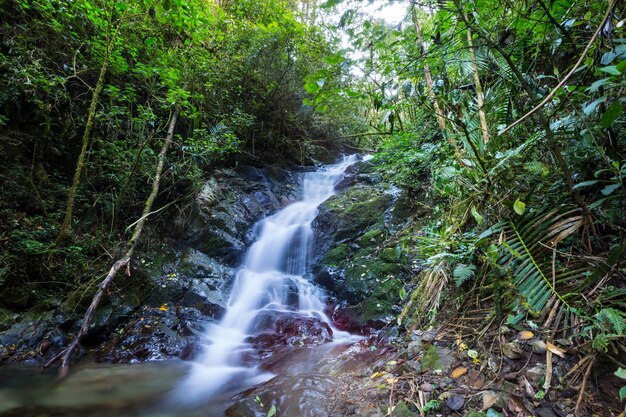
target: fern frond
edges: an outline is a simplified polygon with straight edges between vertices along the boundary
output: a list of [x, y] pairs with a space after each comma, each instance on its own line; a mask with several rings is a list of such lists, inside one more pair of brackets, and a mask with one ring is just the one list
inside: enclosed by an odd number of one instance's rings
[[453, 271], [453, 275], [455, 283], [457, 287], [461, 287], [464, 283], [473, 278], [475, 275], [476, 266], [472, 264], [468, 265], [462, 264], [458, 264]]

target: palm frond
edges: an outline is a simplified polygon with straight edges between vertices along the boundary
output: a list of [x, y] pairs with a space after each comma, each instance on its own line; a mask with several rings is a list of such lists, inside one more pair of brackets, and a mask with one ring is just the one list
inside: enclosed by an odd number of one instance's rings
[[583, 223], [582, 212], [578, 209], [565, 211], [559, 209], [540, 215], [526, 215], [514, 221], [499, 222], [482, 235], [483, 237], [491, 235], [496, 237], [503, 250], [497, 262], [499, 268], [511, 277], [512, 282], [519, 295], [509, 307], [514, 314], [509, 320], [515, 325], [527, 314], [542, 316], [553, 315], [552, 309], [556, 308], [574, 312], [572, 303], [580, 301], [581, 295], [574, 290], [576, 284], [585, 280], [593, 265], [570, 270], [566, 265], [556, 265], [554, 255], [557, 245], [569, 236], [577, 232]]

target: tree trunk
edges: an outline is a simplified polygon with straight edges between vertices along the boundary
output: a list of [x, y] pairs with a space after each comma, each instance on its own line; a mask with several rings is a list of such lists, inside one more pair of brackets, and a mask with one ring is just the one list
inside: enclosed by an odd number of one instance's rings
[[481, 82], [479, 76], [478, 67], [472, 39], [472, 33], [469, 27], [467, 29], [467, 40], [469, 48], [472, 67], [478, 107], [478, 111], [481, 128], [481, 132], [483, 137], [483, 141], [485, 144], [489, 142], [490, 138], [486, 117], [484, 110], [484, 95]]
[[[438, 100], [434, 91], [433, 82], [431, 72], [429, 64], [425, 62], [424, 65], [424, 73], [426, 81], [428, 93], [432, 101], [438, 125], [445, 138], [446, 135], [446, 123], [440, 106]], [[423, 42], [421, 30], [418, 20], [418, 18], [414, 7], [413, 12], [413, 19], [416, 36], [417, 44], [420, 49], [422, 48], [422, 42]]]
[[65, 214], [63, 222], [55, 243], [60, 243], [71, 228], [72, 214], [82, 171], [83, 170], [90, 138], [90, 133], [93, 127], [98, 100], [103, 87], [106, 73], [108, 68], [110, 53], [106, 53], [92, 97], [88, 112], [88, 116], [82, 138], [82, 147], [77, 162], [71, 187], [69, 191]]
[[69, 346], [51, 359], [44, 366], [45, 368], [49, 367], [58, 360], [61, 360], [60, 374], [63, 378], [67, 373], [69, 368], [69, 360], [74, 350], [78, 347], [81, 340], [88, 330], [93, 316], [100, 302], [108, 287], [113, 280], [121, 268], [128, 266], [142, 232], [146, 220], [151, 213], [152, 205], [159, 191], [160, 182], [164, 167], [166, 155], [173, 141], [174, 132], [180, 110], [176, 108], [173, 113], [165, 140], [159, 154], [157, 166], [151, 192], [145, 202], [144, 209], [142, 215], [134, 225], [134, 231], [127, 243], [125, 253], [113, 264], [104, 280], [100, 284], [96, 293], [93, 298], [91, 303], [84, 316], [82, 324], [77, 334]]

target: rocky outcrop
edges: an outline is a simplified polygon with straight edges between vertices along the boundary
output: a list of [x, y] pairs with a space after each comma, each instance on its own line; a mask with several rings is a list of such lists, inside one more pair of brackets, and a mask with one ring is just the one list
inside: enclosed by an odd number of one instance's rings
[[[149, 246], [133, 260], [130, 276], [119, 275], [105, 301], [98, 309], [82, 345], [90, 349], [97, 348], [97, 356], [101, 361], [128, 362], [194, 356], [204, 324], [221, 316], [228, 298], [228, 291], [234, 277], [234, 266], [238, 265], [246, 247], [254, 237], [253, 225], [258, 220], [299, 197], [300, 173], [273, 166], [262, 168], [242, 166], [232, 169], [217, 169], [199, 191], [192, 205], [191, 211], [174, 219], [172, 229], [168, 231], [171, 243]], [[0, 309], [0, 362], [44, 361], [62, 349], [77, 331], [81, 323], [82, 315], [76, 307], [87, 302], [91, 296], [82, 294], [70, 295], [53, 310], [34, 311], [31, 291], [17, 287], [15, 295], [5, 297], [11, 304], [1, 302], [8, 310]], [[30, 309], [27, 314], [15, 313]]]
[[298, 198], [300, 177], [298, 173], [277, 167], [258, 168], [246, 166], [235, 169], [224, 169], [217, 171], [205, 184], [198, 194], [190, 215], [180, 216], [176, 221], [176, 237], [183, 245], [195, 248], [212, 257], [231, 266], [238, 266], [245, 249], [254, 237], [251, 225], [264, 216], [273, 212]]
[[313, 272], [316, 281], [330, 291], [338, 302], [329, 312], [336, 324], [343, 329], [355, 331], [366, 325], [375, 326], [384, 324], [394, 305], [400, 301], [399, 296], [407, 270], [407, 260], [397, 234], [407, 222], [408, 199], [402, 191], [384, 182], [369, 162], [360, 162], [349, 168], [346, 176], [338, 186], [341, 191], [323, 204], [313, 224], [316, 239]]

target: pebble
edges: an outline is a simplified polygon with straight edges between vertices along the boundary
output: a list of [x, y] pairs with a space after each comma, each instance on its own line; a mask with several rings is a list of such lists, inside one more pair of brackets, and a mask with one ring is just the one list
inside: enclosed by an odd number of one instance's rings
[[547, 348], [547, 347], [546, 343], [541, 340], [536, 340], [531, 343], [531, 346], [534, 353], [541, 354], [546, 352]]

